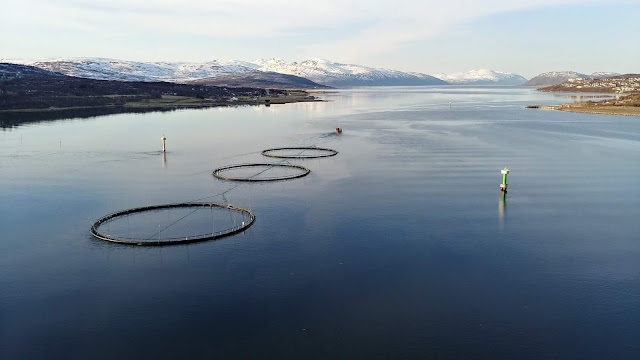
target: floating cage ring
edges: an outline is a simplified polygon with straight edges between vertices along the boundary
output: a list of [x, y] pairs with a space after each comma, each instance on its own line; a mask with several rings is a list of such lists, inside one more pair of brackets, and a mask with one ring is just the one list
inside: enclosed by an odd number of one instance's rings
[[[157, 205], [128, 209], [109, 214], [95, 221], [91, 227], [90, 232], [93, 236], [101, 240], [117, 243], [146, 246], [185, 244], [217, 239], [233, 235], [244, 231], [250, 227], [255, 222], [255, 216], [253, 212], [246, 208], [229, 204], [206, 203], [200, 202], [193, 202], [189, 203], [180, 203]], [[240, 225], [235, 225], [229, 228], [219, 231], [214, 231], [200, 235], [185, 236], [166, 238], [147, 238], [125, 237], [108, 234], [99, 230], [102, 225], [116, 219], [124, 217], [132, 214], [149, 212], [168, 209], [179, 208], [193, 208], [191, 207], [215, 208], [227, 209], [231, 211], [235, 211], [247, 216], [246, 221], [242, 221]]]
[[[281, 147], [279, 148], [273, 148], [267, 149], [262, 151], [262, 155], [269, 157], [276, 158], [303, 159], [308, 159], [329, 157], [337, 155], [339, 153], [335, 150], [326, 148], [312, 147]], [[297, 154], [278, 154], [278, 152], [286, 152], [289, 151], [301, 151]], [[309, 154], [302, 154], [303, 152], [307, 152], [309, 151], [316, 152]]]
[[[218, 168], [213, 171], [213, 176], [219, 179], [224, 180], [236, 181], [257, 182], [277, 181], [288, 180], [304, 177], [311, 172], [308, 168], [299, 165], [287, 164], [256, 163], [255, 163], [246, 164], [231, 165]], [[244, 177], [232, 176], [224, 175], [224, 172], [235, 169], [258, 168], [262, 167], [267, 168], [253, 175]], [[267, 177], [256, 177], [259, 175], [273, 168], [284, 168], [297, 170], [297, 173], [290, 175]]]

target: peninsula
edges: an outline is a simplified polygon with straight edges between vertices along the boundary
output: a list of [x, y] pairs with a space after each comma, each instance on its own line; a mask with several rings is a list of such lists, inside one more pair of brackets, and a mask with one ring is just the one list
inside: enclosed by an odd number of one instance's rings
[[584, 113], [612, 115], [640, 116], [640, 74], [626, 74], [600, 78], [595, 77], [585, 78], [578, 77], [569, 79], [561, 84], [544, 87], [538, 89], [539, 91], [550, 92], [617, 94], [614, 98], [609, 98], [599, 101], [589, 101], [574, 103], [568, 103], [560, 105], [530, 105], [525, 108], [548, 109]]
[[574, 103], [570, 103], [559, 105], [530, 105], [526, 107], [529, 108], [558, 110], [572, 112], [596, 114], [611, 115], [634, 116], [640, 116], [640, 93], [635, 94], [631, 94], [615, 99], [616, 98], [611, 98], [599, 101], [594, 101], [590, 100], [585, 102]]
[[263, 105], [321, 101], [304, 90], [269, 89], [245, 87], [225, 87], [200, 84], [178, 84], [167, 82], [121, 81], [111, 80], [96, 80], [69, 76], [29, 66], [5, 63], [0, 63], [0, 123], [4, 126], [10, 126], [15, 123], [29, 121], [50, 120], [72, 116], [87, 117], [114, 113], [133, 112], [164, 111], [188, 108], [204, 108], [222, 106]]

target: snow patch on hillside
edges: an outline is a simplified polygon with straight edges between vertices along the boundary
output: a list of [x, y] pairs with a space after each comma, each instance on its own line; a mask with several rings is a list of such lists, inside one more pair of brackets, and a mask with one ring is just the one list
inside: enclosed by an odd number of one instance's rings
[[451, 74], [446, 74], [440, 73], [436, 74], [432, 74], [432, 76], [443, 80], [452, 84], [461, 84], [466, 85], [470, 84], [479, 85], [519, 85], [525, 83], [528, 79], [516, 74], [485, 69], [475, 69], [466, 72], [462, 72]]
[[590, 75], [591, 78], [593, 78], [597, 79], [611, 77], [621, 75], [620, 73], [610, 72], [595, 72]]
[[31, 66], [72, 76], [103, 80], [142, 81], [161, 81], [180, 82], [222, 75], [247, 73], [257, 71], [256, 66], [251, 63], [233, 60], [214, 60], [203, 63], [175, 62], [140, 62], [101, 58], [59, 58], [47, 60], [12, 60], [12, 62]]
[[299, 76], [304, 77], [315, 82], [332, 86], [384, 85], [418, 85], [443, 84], [445, 83], [425, 74], [418, 75], [395, 70], [379, 68], [373, 68], [360, 65], [339, 63], [324, 59], [312, 59], [299, 62], [288, 62], [282, 59], [276, 58], [272, 59], [260, 59], [253, 62], [262, 71], [268, 71]]

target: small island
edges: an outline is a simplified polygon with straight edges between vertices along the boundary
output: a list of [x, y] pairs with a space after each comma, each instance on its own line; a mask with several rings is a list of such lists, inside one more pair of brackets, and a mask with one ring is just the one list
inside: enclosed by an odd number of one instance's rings
[[631, 94], [615, 99], [609, 99], [598, 101], [594, 101], [590, 100], [585, 102], [574, 103], [570, 103], [559, 105], [531, 105], [525, 107], [529, 108], [557, 110], [571, 112], [610, 115], [633, 116], [640, 116], [640, 94]]
[[640, 75], [636, 74], [627, 74], [603, 78], [580, 78], [570, 79], [562, 84], [545, 87], [538, 89], [539, 91], [552, 92], [591, 93], [614, 94], [620, 94], [598, 101], [589, 100], [584, 102], [570, 103], [559, 105], [530, 105], [525, 108], [560, 110], [570, 112], [611, 115], [632, 116], [640, 116]]

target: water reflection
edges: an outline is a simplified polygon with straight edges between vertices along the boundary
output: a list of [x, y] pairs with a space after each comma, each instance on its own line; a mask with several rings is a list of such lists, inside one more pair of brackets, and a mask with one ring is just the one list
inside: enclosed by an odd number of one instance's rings
[[498, 202], [498, 215], [500, 227], [501, 230], [504, 229], [505, 220], [506, 206], [506, 192], [502, 191]]
[[620, 95], [610, 94], [599, 94], [591, 95], [577, 94], [579, 95], [571, 94], [563, 94], [553, 93], [553, 97], [560, 98], [576, 100], [602, 99], [611, 98], [616, 98], [620, 97]]
[[[495, 354], [495, 339], [504, 345], [495, 358], [594, 358], [606, 349], [610, 358], [637, 358], [637, 334], [640, 315], [639, 189], [640, 123], [635, 118], [525, 111], [525, 104], [561, 101], [552, 95], [519, 88], [419, 87], [360, 89], [325, 95], [331, 102], [104, 116], [87, 121], [77, 119], [20, 127], [23, 146], [17, 132], [0, 131], [0, 268], [1, 293], [0, 351], [7, 358], [74, 358], [138, 356], [163, 358], [185, 353], [202, 358], [255, 358], [257, 353], [288, 358], [302, 358], [313, 352], [318, 358], [383, 357], [388, 353], [400, 358], [474, 358], [481, 354]], [[247, 206], [256, 213], [256, 224], [241, 235], [220, 241], [156, 249], [111, 244], [90, 237], [88, 228], [95, 219], [121, 209], [205, 198]], [[259, 151], [270, 147], [315, 145], [339, 151], [335, 157], [310, 161], [291, 161], [311, 168], [311, 175], [297, 181], [236, 186], [213, 178], [210, 171], [223, 165], [266, 161]], [[517, 193], [512, 193], [507, 215], [506, 193], [494, 198], [499, 188], [493, 170], [505, 163], [519, 166]], [[168, 154], [162, 154], [156, 134], [171, 135], [172, 167], [168, 167]], [[564, 175], [548, 187], [548, 169], [563, 169]], [[203, 221], [201, 227], [213, 231], [226, 223]], [[155, 347], [152, 340], [172, 333], [171, 340]], [[330, 133], [338, 123], [346, 132], [339, 136]], [[107, 340], [122, 333], [118, 347]], [[55, 139], [65, 137], [65, 146], [59, 150]], [[445, 180], [457, 191], [441, 190]], [[615, 192], [611, 192], [611, 174], [615, 172]], [[69, 338], [81, 346], [69, 347]]]
[[5, 130], [15, 128], [23, 125], [41, 123], [52, 122], [69, 119], [90, 119], [107, 115], [124, 114], [134, 114], [156, 112], [172, 112], [179, 109], [154, 108], [137, 108], [115, 107], [106, 107], [104, 108], [74, 109], [67, 109], [36, 112], [0, 112], [0, 129]]

